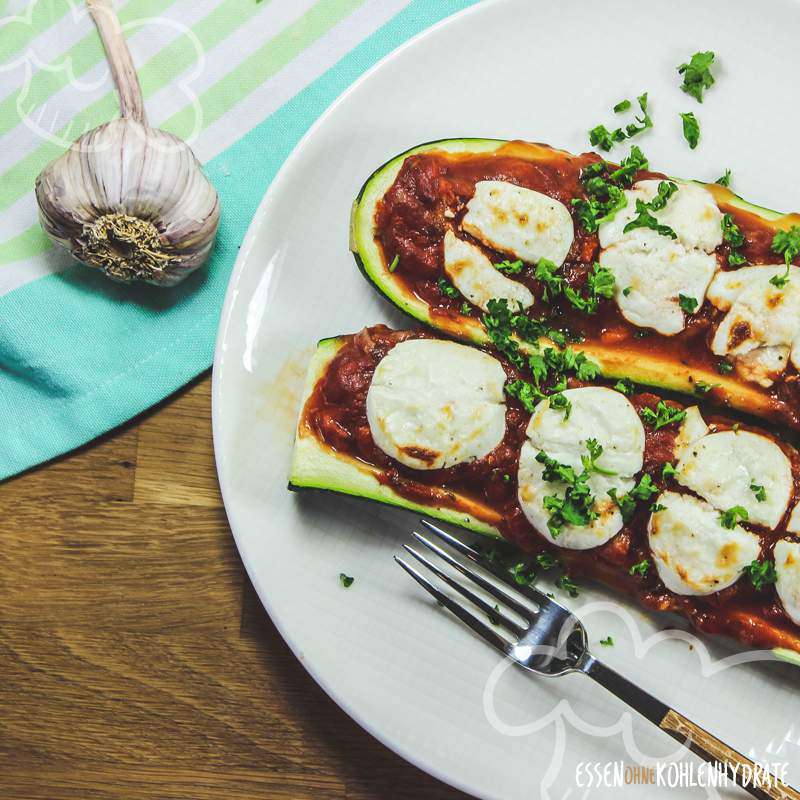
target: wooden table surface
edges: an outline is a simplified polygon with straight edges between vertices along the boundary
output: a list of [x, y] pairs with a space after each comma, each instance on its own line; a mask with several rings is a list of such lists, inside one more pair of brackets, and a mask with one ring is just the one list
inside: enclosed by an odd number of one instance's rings
[[244, 572], [227, 525], [214, 470], [210, 428], [210, 379], [207, 375], [152, 412], [75, 453], [0, 486], [0, 796], [4, 800], [189, 798], [193, 800], [255, 798], [426, 798], [465, 798], [402, 761], [365, 733], [330, 700], [299, 665], [264, 612]]

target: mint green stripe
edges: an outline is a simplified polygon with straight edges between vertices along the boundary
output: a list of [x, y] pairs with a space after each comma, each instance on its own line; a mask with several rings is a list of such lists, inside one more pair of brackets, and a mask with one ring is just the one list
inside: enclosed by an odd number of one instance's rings
[[[0, 52], [6, 61], [24, 49], [38, 36], [63, 19], [70, 13], [70, 5], [66, 2], [37, 2], [34, 8], [31, 24], [17, 22], [3, 26], [0, 30]], [[7, 12], [4, 7], [1, 12], [4, 16]]]
[[206, 166], [222, 200], [222, 218], [217, 243], [209, 266], [173, 290], [159, 290], [152, 287], [120, 287], [83, 268], [74, 267], [59, 275], [41, 278], [0, 298], [0, 419], [12, 420], [0, 438], [0, 478], [6, 477], [80, 445], [138, 413], [176, 389], [210, 364], [221, 302], [238, 247], [263, 194], [287, 155], [313, 122], [345, 88], [388, 51], [441, 18], [471, 4], [471, 0], [415, 0], [408, 7], [290, 101]]
[[[265, 43], [254, 53], [201, 95], [199, 99], [203, 116], [203, 129], [218, 119], [345, 17], [363, 4], [365, 0], [327, 0], [319, 3], [273, 38]], [[188, 105], [165, 122], [163, 128], [183, 138], [191, 134], [195, 111]]]
[[[156, 54], [138, 70], [144, 96], [147, 97], [170, 83], [188, 66], [193, 62], [194, 48], [187, 36], [183, 35], [171, 43], [168, 47]], [[30, 190], [38, 174], [45, 165], [63, 152], [62, 147], [48, 141], [43, 143], [0, 176], [0, 210], [5, 209]], [[205, 51], [213, 48], [235, 29], [264, 6], [250, 0], [224, 0], [224, 9], [232, 18], [226, 24], [217, 10], [208, 16], [215, 18], [208, 22], [208, 18], [197, 23], [192, 30], [197, 35]], [[76, 114], [75, 118], [57, 133], [60, 138], [73, 139], [79, 131], [88, 130], [118, 115], [117, 95], [112, 91]], [[199, 36], [197, 32], [198, 27], [203, 35]]]
[[18, 235], [0, 244], [0, 266], [15, 261], [20, 261], [45, 252], [53, 246], [38, 223]]
[[[79, 78], [103, 60], [104, 52], [97, 33], [93, 30], [71, 48], [49, 63], [49, 67], [70, 60], [74, 75]], [[22, 113], [28, 115], [69, 83], [69, 76], [65, 70], [54, 72], [42, 69], [34, 73], [23, 101]], [[137, 0], [128, 4], [118, 13], [121, 25], [161, 14], [173, 4], [176, 0]], [[0, 135], [4, 134], [20, 123], [20, 114], [17, 108], [18, 98], [22, 92], [22, 88], [0, 101]]]

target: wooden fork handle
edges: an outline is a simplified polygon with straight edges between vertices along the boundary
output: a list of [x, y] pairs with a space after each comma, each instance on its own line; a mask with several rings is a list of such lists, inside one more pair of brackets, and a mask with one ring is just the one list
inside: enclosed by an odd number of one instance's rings
[[758, 767], [752, 761], [724, 743], [673, 709], [669, 709], [660, 722], [658, 726], [676, 740], [683, 743], [693, 752], [708, 762], [717, 764], [733, 781], [742, 786], [742, 776], [749, 776], [749, 781], [745, 788], [755, 797], [765, 800], [800, 800], [800, 793], [778, 780], [773, 776], [767, 776], [761, 769], [761, 780], [754, 784], [752, 775], [757, 774]]
[[760, 800], [800, 800], [800, 793], [770, 775], [760, 772], [760, 781], [753, 781], [752, 777], [758, 768], [753, 762], [650, 694], [592, 656], [588, 654], [578, 668], [618, 697], [707, 762], [715, 764], [730, 777], [732, 781]]

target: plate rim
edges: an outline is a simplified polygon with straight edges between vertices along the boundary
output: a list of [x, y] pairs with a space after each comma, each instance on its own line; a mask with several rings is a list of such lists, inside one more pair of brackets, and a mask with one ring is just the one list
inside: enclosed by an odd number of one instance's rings
[[225, 357], [224, 349], [240, 279], [273, 197], [287, 181], [302, 151], [339, 106], [366, 81], [402, 52], [456, 20], [480, 11], [488, 7], [502, 4], [506, 0], [478, 0], [468, 7], [452, 13], [406, 40], [381, 58], [344, 90], [313, 123], [293, 148], [270, 183], [251, 220], [232, 268], [220, 313], [211, 371], [211, 422], [215, 469], [229, 529], [246, 572], [264, 610], [299, 664], [331, 700], [355, 723], [393, 753], [413, 766], [445, 784], [467, 795], [475, 797], [474, 791], [455, 776], [446, 774], [425, 758], [389, 738], [377, 729], [373, 723], [357, 714], [344, 697], [339, 697], [312, 663], [301, 655], [299, 647], [281, 621], [268, 597], [268, 591], [258, 580], [257, 571], [234, 521], [236, 516], [221, 455], [221, 443], [222, 363]]

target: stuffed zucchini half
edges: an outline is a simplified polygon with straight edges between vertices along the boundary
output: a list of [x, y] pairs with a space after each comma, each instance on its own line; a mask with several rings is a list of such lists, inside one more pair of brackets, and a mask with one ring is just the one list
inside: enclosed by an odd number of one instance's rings
[[546, 350], [547, 374], [534, 386], [497, 350], [465, 345], [424, 330], [400, 331], [377, 325], [352, 335], [322, 340], [310, 365], [297, 432], [289, 488], [330, 490], [399, 506], [510, 542], [530, 554], [550, 553], [570, 574], [591, 577], [630, 594], [648, 609], [679, 612], [701, 631], [726, 634], [752, 646], [800, 652], [800, 453], [767, 432], [620, 385], [602, 381], [589, 361], [573, 351]]
[[477, 344], [518, 345], [523, 355], [536, 351], [542, 342], [571, 343], [598, 364], [604, 375], [695, 395], [800, 429], [800, 268], [794, 265], [800, 250], [800, 215], [783, 215], [749, 204], [722, 185], [672, 179], [652, 171], [638, 147], [616, 166], [591, 153], [576, 156], [541, 144], [480, 139], [452, 139], [421, 145], [389, 161], [369, 178], [352, 206], [350, 246], [365, 277], [397, 307], [437, 330]]

